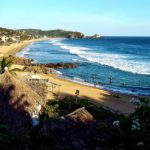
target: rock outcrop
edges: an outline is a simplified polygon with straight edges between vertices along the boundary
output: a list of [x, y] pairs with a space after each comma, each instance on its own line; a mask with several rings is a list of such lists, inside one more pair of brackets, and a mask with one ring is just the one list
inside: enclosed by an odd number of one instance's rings
[[86, 36], [86, 38], [97, 39], [102, 37], [102, 36], [98, 34], [94, 34], [93, 36]]
[[94, 38], [99, 38], [102, 37], [98, 34], [95, 34], [91, 37]]
[[54, 69], [61, 68], [65, 69], [70, 68], [76, 68], [78, 65], [74, 63], [47, 63], [49, 64], [44, 64], [45, 67], [54, 68]]
[[32, 64], [32, 60], [20, 57], [10, 55], [8, 58], [9, 61], [15, 64], [22, 65], [30, 66]]
[[76, 39], [80, 38], [84, 38], [86, 36], [84, 34], [77, 32], [73, 32], [69, 34], [68, 34], [67, 38]]

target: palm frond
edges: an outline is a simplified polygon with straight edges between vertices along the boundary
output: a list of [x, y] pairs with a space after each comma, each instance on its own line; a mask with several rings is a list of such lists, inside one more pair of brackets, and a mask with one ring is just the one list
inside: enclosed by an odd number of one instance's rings
[[1, 74], [5, 72], [5, 67], [9, 67], [8, 68], [10, 67], [12, 63], [8, 60], [5, 58], [3, 58], [0, 62], [0, 74]]

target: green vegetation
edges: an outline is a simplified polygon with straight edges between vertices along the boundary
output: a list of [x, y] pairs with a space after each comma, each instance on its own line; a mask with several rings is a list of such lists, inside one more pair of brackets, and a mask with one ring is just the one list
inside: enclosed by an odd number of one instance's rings
[[[112, 112], [85, 100], [80, 100], [76, 101], [76, 98], [72, 97], [67, 97], [62, 100], [50, 100], [47, 104], [41, 116], [41, 122], [48, 120], [53, 120], [57, 119], [61, 116], [63, 116], [79, 108], [83, 107], [91, 113], [96, 121], [100, 132], [101, 133], [97, 132], [97, 137], [90, 140], [94, 140], [95, 145], [94, 146], [96, 150], [102, 147], [105, 149], [119, 150], [122, 149], [129, 149], [146, 150], [150, 148], [150, 110], [150, 99], [141, 99], [141, 105], [137, 108], [136, 112], [129, 117], [124, 116], [119, 114], [113, 113]], [[35, 148], [40, 150], [55, 149], [59, 150], [64, 149], [61, 145], [52, 139], [41, 139], [37, 137], [37, 133], [42, 125], [38, 126], [33, 129], [26, 135], [18, 137], [8, 134], [5, 130], [8, 126], [1, 124], [0, 127], [0, 149], [33, 149]], [[70, 106], [71, 103], [71, 108]]]
[[7, 68], [8, 70], [9, 68], [10, 67], [12, 63], [8, 60], [6, 58], [2, 58], [2, 60], [0, 62], [0, 74], [3, 74]]
[[[145, 150], [150, 148], [150, 116], [150, 99], [141, 99], [141, 103], [140, 107], [137, 108], [136, 112], [129, 117], [126, 117], [120, 114], [112, 113], [112, 112], [85, 100], [80, 100], [76, 101], [76, 97], [67, 97], [66, 99], [60, 100], [49, 101], [47, 104], [49, 107], [54, 106], [54, 109], [56, 105], [58, 109], [55, 109], [54, 113], [55, 114], [57, 110], [57, 119], [59, 115], [60, 116], [67, 115], [67, 114], [72, 112], [77, 109], [83, 107], [91, 113], [102, 131], [104, 131], [101, 133], [107, 134], [107, 139], [106, 137], [100, 138], [95, 139], [95, 143], [97, 143], [96, 147], [98, 147], [102, 145], [109, 145], [111, 149], [141, 149]], [[108, 137], [110, 138], [108, 142]]]
[[39, 150], [66, 150], [60, 146], [53, 141], [48, 141], [45, 139], [44, 141], [36, 139], [34, 132], [30, 133], [20, 136], [13, 135], [9, 133], [6, 131], [7, 125], [0, 124], [0, 149], [3, 150], [30, 150], [34, 149]]
[[10, 37], [8, 36], [19, 35], [20, 35], [20, 32], [15, 30], [3, 28], [0, 27], [0, 33], [1, 37], [3, 35]]
[[33, 29], [25, 29], [15, 30], [3, 28], [0, 28], [0, 45], [4, 45], [2, 44], [8, 45], [12, 43], [19, 42], [24, 40], [28, 40], [42, 38], [53, 37], [70, 38], [83, 38], [84, 36], [84, 34], [79, 32], [68, 31], [60, 30], [61, 29], [53, 30], [49, 30], [45, 31], [47, 30]]
[[26, 32], [26, 33], [31, 35], [33, 36], [35, 35], [40, 37], [42, 36], [53, 37], [72, 38], [70, 37], [76, 38], [80, 38], [84, 37], [84, 34], [79, 32], [68, 31], [60, 30], [61, 29], [53, 30], [47, 30], [47, 31], [36, 29], [22, 29], [18, 31], [25, 32]]
[[26, 33], [18, 30], [7, 29], [5, 28], [0, 28], [0, 45], [9, 45], [13, 43], [17, 43], [24, 40], [28, 40], [33, 38], [35, 37], [29, 37], [31, 36]]
[[[100, 106], [98, 106], [86, 100], [81, 100], [80, 98], [77, 102], [76, 99], [76, 97], [66, 97], [65, 99], [61, 100], [51, 100], [47, 103], [46, 107], [48, 104], [48, 106], [52, 106], [57, 105], [57, 111], [60, 117], [61, 116], [62, 116], [70, 113], [74, 111], [79, 108], [84, 107], [85, 107], [85, 109], [91, 113], [96, 121], [105, 122], [105, 120], [109, 119], [110, 117], [111, 119], [111, 120], [115, 121], [116, 120], [126, 120], [126, 117], [122, 115], [114, 113], [110, 112], [112, 111], [107, 110]], [[70, 107], [70, 103], [71, 105], [71, 110]]]
[[44, 116], [47, 118], [57, 118], [58, 117], [58, 113], [57, 110], [59, 106], [56, 102], [51, 102], [53, 103], [48, 102], [45, 108], [45, 112]]

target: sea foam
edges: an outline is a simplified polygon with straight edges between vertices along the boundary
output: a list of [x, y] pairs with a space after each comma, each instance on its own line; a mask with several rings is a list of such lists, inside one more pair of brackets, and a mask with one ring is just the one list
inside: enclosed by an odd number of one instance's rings
[[16, 56], [23, 57], [27, 58], [25, 57], [31, 54], [31, 52], [30, 52], [34, 46], [34, 44], [29, 44], [28, 46], [22, 49], [23, 50], [17, 53], [16, 52]]
[[63, 39], [52, 39], [54, 40], [50, 40], [50, 42], [51, 44], [59, 46], [60, 48], [68, 50], [71, 54], [77, 55], [81, 58], [90, 62], [97, 63], [103, 65], [109, 66], [123, 71], [130, 72], [137, 74], [144, 74], [149, 75], [150, 73], [150, 67], [146, 67], [149, 66], [150, 66], [150, 63], [148, 62], [143, 62], [139, 61], [129, 58], [129, 56], [128, 55], [120, 54], [106, 53], [102, 52], [96, 53], [92, 52], [92, 49], [87, 47], [74, 46], [67, 44], [63, 43]]

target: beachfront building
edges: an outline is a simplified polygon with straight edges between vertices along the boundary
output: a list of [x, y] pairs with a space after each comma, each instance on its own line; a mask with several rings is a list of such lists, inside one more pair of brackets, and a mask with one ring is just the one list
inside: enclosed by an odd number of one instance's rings
[[46, 34], [45, 36], [44, 34], [44, 38], [47, 38]]

